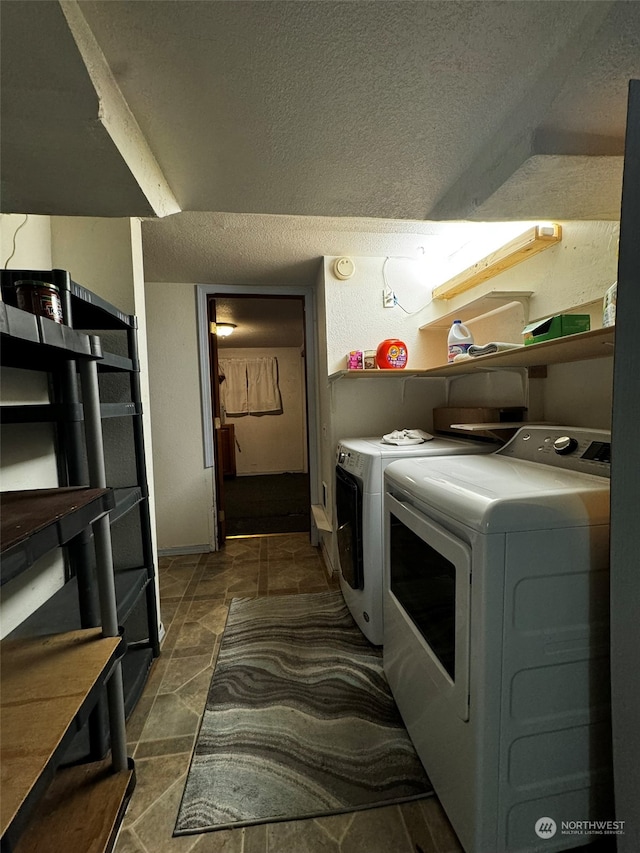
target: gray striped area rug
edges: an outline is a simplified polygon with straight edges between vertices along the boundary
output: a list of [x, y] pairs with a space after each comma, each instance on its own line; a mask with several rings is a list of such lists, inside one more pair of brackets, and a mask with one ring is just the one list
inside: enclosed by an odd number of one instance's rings
[[383, 674], [381, 651], [370, 645], [353, 621], [339, 591], [256, 599], [235, 599], [232, 603], [173, 835], [181, 835], [254, 824], [331, 815], [422, 798], [434, 792], [412, 745]]

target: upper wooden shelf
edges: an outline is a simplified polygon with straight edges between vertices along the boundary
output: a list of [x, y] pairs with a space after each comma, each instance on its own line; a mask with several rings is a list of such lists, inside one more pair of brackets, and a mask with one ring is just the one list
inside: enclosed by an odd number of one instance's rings
[[506, 271], [516, 265], [561, 241], [562, 237], [562, 227], [558, 224], [550, 223], [546, 225], [536, 225], [514, 238], [508, 243], [433, 290], [433, 299], [449, 300], [482, 283], [490, 278]]
[[343, 377], [352, 378], [372, 378], [447, 377], [468, 374], [478, 371], [506, 368], [521, 368], [579, 361], [612, 356], [615, 337], [615, 327], [608, 327], [526, 346], [504, 352], [472, 358], [459, 362], [426, 369], [378, 370], [343, 370], [329, 376], [329, 382]]
[[0, 805], [0, 834], [19, 835], [33, 807], [49, 785], [71, 737], [75, 734], [74, 721], [81, 723], [97, 699], [101, 685], [120, 655], [122, 639], [118, 637], [102, 637], [100, 627], [43, 637], [13, 641], [3, 641], [0, 647], [2, 676], [0, 748], [2, 780], [2, 797]]
[[469, 302], [463, 306], [434, 318], [419, 327], [421, 331], [448, 331], [454, 319], [459, 319], [465, 322], [478, 319], [506, 306], [518, 303], [522, 306], [525, 318], [528, 318], [528, 301], [533, 291], [503, 291], [493, 290]]

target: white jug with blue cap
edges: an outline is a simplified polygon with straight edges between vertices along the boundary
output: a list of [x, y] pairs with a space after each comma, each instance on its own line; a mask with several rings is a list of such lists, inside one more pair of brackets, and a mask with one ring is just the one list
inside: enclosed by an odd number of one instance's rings
[[454, 320], [448, 335], [448, 363], [453, 362], [456, 356], [462, 354], [466, 354], [469, 348], [474, 342], [473, 336], [469, 329], [463, 324], [461, 320]]

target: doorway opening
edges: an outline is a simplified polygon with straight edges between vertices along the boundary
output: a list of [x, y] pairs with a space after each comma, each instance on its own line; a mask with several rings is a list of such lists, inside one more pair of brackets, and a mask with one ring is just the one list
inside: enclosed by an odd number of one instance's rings
[[[307, 370], [306, 359], [304, 297], [297, 295], [234, 295], [212, 292], [206, 297], [210, 327], [210, 380], [216, 468], [216, 502], [219, 547], [228, 537], [311, 531]], [[219, 334], [231, 328], [231, 333], [226, 336]]]

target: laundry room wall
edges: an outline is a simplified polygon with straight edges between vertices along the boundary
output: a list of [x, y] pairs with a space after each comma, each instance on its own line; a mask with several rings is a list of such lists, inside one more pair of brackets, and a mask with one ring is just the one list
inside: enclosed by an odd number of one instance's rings
[[[562, 222], [563, 237], [562, 242], [446, 303], [431, 301], [427, 285], [436, 286], [500, 247], [528, 227], [528, 223], [509, 223], [503, 229], [478, 227], [483, 239], [475, 242], [471, 236], [445, 258], [405, 259], [392, 270], [384, 257], [353, 258], [355, 271], [349, 280], [340, 280], [334, 273], [335, 257], [325, 257], [318, 284], [319, 312], [326, 326], [326, 345], [321, 352], [327, 379], [321, 383], [322, 453], [322, 478], [328, 487], [326, 513], [332, 519], [335, 448], [338, 438], [381, 434], [389, 429], [418, 426], [429, 429], [434, 406], [527, 405], [530, 419], [608, 429], [611, 416], [612, 358], [549, 367], [546, 379], [530, 379], [525, 371], [499, 371], [452, 379], [335, 377], [346, 365], [346, 355], [350, 349], [374, 349], [384, 338], [395, 337], [405, 341], [409, 354], [408, 367], [423, 368], [446, 363], [446, 332], [419, 328], [440, 316], [463, 308], [466, 303], [491, 291], [525, 292], [532, 295], [469, 325], [478, 344], [494, 340], [522, 342], [522, 327], [530, 320], [577, 310], [592, 315], [592, 328], [600, 328], [602, 297], [616, 277], [618, 222]], [[335, 566], [335, 535], [323, 533], [321, 538], [326, 557]], [[390, 286], [399, 301], [394, 308], [383, 308], [382, 292]]]
[[276, 357], [278, 366], [278, 383], [282, 400], [282, 414], [226, 416], [224, 422], [234, 424], [236, 443], [236, 467], [238, 476], [256, 474], [272, 474], [289, 472], [307, 473], [306, 414], [304, 371], [304, 360], [299, 347], [266, 348], [235, 348], [226, 346], [219, 349], [219, 359], [247, 359], [265, 357]]

